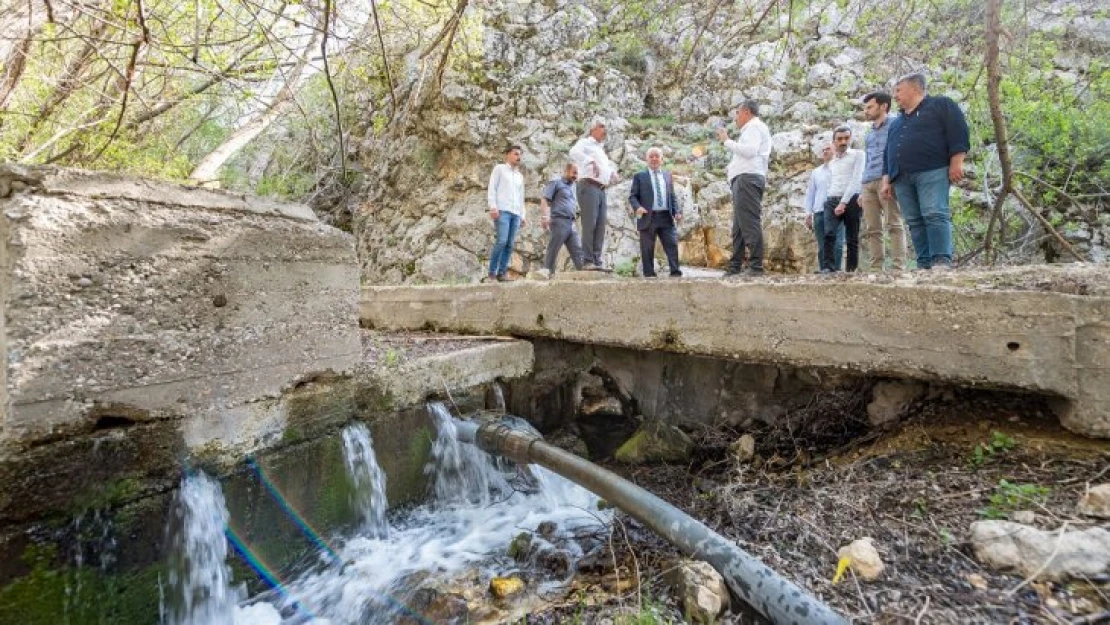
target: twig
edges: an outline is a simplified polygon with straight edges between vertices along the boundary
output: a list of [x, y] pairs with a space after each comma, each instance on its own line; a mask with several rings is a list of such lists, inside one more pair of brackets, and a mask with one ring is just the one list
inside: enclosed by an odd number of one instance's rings
[[347, 174], [346, 151], [343, 125], [339, 100], [335, 85], [332, 77], [327, 50], [330, 23], [333, 5], [331, 0], [324, 0], [324, 12], [323, 31], [321, 41], [321, 51], [324, 75], [332, 98], [337, 128], [337, 135], [341, 160], [341, 179], [346, 182]]
[[1061, 526], [1057, 536], [1056, 543], [1052, 552], [1049, 556], [1034, 573], [1029, 576], [1016, 586], [1004, 593], [1007, 597], [1011, 597], [1019, 590], [1039, 576], [1055, 558], [1058, 553], [1062, 543], [1062, 537], [1068, 526], [1069, 522], [1065, 521]]
[[930, 603], [930, 596], [926, 594], [924, 605], [914, 621], [916, 625], [920, 625], [924, 616], [928, 610]]
[[1015, 188], [1011, 192], [1023, 205], [1031, 215], [1033, 215], [1047, 232], [1052, 235], [1061, 246], [1065, 250], [1080, 262], [1086, 262], [1086, 259], [1076, 251], [1048, 221], [1048, 220], [1035, 209], [1029, 201], [1019, 190]]
[[377, 9], [377, 0], [371, 0], [370, 5], [375, 28], [381, 51], [382, 58], [385, 76], [389, 89], [392, 106], [392, 110], [390, 114], [391, 119], [397, 112], [397, 103], [387, 54]]

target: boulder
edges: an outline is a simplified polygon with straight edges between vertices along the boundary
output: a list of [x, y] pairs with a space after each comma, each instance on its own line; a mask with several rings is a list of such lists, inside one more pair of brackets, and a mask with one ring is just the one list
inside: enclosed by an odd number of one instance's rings
[[745, 463], [751, 461], [755, 455], [755, 438], [750, 434], [744, 434], [728, 448], [738, 462]]
[[730, 597], [727, 585], [723, 577], [708, 563], [700, 561], [685, 561], [670, 569], [665, 578], [665, 582], [671, 589], [674, 596], [678, 598], [688, 619], [696, 623], [713, 623], [722, 612], [729, 606]]
[[1079, 503], [1077, 509], [1080, 514], [1087, 516], [1105, 519], [1110, 519], [1110, 483], [1106, 483], [1090, 488]]
[[866, 537], [854, 541], [838, 550], [838, 556], [842, 561], [847, 560], [850, 568], [857, 576], [864, 580], [871, 581], [879, 578], [886, 568], [870, 537]]
[[524, 582], [518, 577], [495, 577], [490, 580], [489, 589], [494, 598], [498, 600], [505, 600], [516, 596], [523, 592], [525, 588]]
[[693, 449], [693, 441], [678, 428], [656, 420], [644, 422], [636, 433], [617, 450], [614, 456], [618, 461], [629, 464], [643, 464], [657, 462], [680, 462], [688, 459]]
[[872, 426], [881, 427], [897, 422], [911, 403], [923, 395], [926, 389], [924, 385], [920, 383], [907, 381], [883, 381], [876, 384], [872, 390], [872, 400], [867, 406], [868, 419]]
[[987, 520], [971, 524], [971, 541], [977, 559], [986, 565], [1004, 571], [1014, 571], [1023, 576], [1041, 580], [1064, 581], [1074, 578], [1098, 576], [1110, 571], [1110, 531], [1100, 527], [1074, 531], [1044, 531], [1011, 521]]
[[431, 588], [420, 588], [413, 595], [409, 603], [412, 613], [401, 616], [397, 623], [404, 625], [416, 625], [430, 622], [447, 625], [461, 625], [470, 622], [469, 608], [465, 598], [461, 594], [445, 592]]

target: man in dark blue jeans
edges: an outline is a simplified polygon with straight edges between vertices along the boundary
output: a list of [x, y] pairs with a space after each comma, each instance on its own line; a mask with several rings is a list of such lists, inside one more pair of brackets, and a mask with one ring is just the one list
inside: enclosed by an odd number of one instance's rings
[[950, 184], [959, 182], [964, 176], [963, 160], [970, 147], [969, 129], [964, 114], [955, 102], [947, 97], [926, 95], [925, 75], [914, 73], [903, 77], [896, 84], [894, 96], [903, 113], [891, 122], [884, 160], [884, 173], [881, 193], [888, 198], [896, 195], [917, 256], [917, 265], [919, 269], [951, 268], [953, 261], [953, 240], [949, 201]]

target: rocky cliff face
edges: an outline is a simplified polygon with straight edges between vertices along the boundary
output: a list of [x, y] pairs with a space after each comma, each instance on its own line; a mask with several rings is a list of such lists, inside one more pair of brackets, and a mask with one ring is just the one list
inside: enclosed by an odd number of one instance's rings
[[[772, 271], [805, 272], [815, 268], [816, 249], [801, 210], [809, 170], [816, 164], [816, 152], [837, 124], [851, 122], [861, 145], [865, 126], [857, 104], [862, 93], [889, 86], [896, 75], [923, 64], [920, 60], [888, 59], [851, 45], [859, 29], [896, 26], [861, 24], [859, 4], [815, 6], [779, 25], [780, 38], [768, 39], [756, 34], [735, 45], [701, 45], [682, 76], [658, 70], [690, 47], [697, 29], [691, 17], [679, 17], [673, 27], [645, 37], [644, 46], [619, 47], [594, 36], [609, 14], [586, 3], [552, 0], [541, 2], [489, 0], [477, 3], [482, 48], [479, 70], [446, 72], [441, 94], [425, 99], [401, 132], [366, 137], [359, 146], [369, 185], [353, 213], [364, 281], [375, 283], [473, 281], [484, 275], [493, 234], [484, 199], [489, 172], [509, 143], [523, 144], [528, 222], [518, 238], [511, 268], [522, 274], [539, 267], [547, 239], [539, 224], [539, 198], [543, 184], [559, 174], [570, 146], [584, 133], [584, 123], [597, 113], [609, 118], [608, 152], [626, 181], [609, 189], [609, 223], [605, 261], [615, 267], [635, 268], [639, 254], [635, 229], [626, 210], [630, 176], [644, 166], [644, 152], [654, 144], [663, 148], [667, 166], [676, 172], [681, 203], [688, 217], [680, 227], [680, 251], [685, 264], [720, 267], [729, 259], [731, 209], [724, 169], [729, 157], [713, 136], [715, 126], [729, 121], [728, 110], [748, 97], [760, 101], [775, 141], [763, 217], [767, 264]], [[1067, 26], [1082, 29], [1094, 42], [1108, 30], [1106, 20]], [[929, 63], [940, 67], [961, 49], [929, 51]], [[1086, 249], [1100, 250], [1110, 234], [1086, 231]], [[941, 80], [931, 84], [931, 91], [963, 98]], [[969, 189], [968, 201], [986, 201]], [[703, 37], [717, 36], [710, 27]]]

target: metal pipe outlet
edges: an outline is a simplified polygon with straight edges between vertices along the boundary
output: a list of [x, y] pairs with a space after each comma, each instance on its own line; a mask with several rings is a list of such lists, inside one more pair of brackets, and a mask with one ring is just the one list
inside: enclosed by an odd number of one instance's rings
[[732, 592], [743, 601], [776, 624], [847, 624], [846, 619], [733, 543], [662, 499], [607, 470], [543, 441], [540, 435], [519, 431], [497, 421], [476, 426], [472, 423], [457, 422], [458, 439], [475, 443], [478, 447], [492, 454], [504, 456], [520, 464], [536, 463], [591, 491], [627, 513], [666, 539], [690, 557], [706, 561], [722, 574]]

